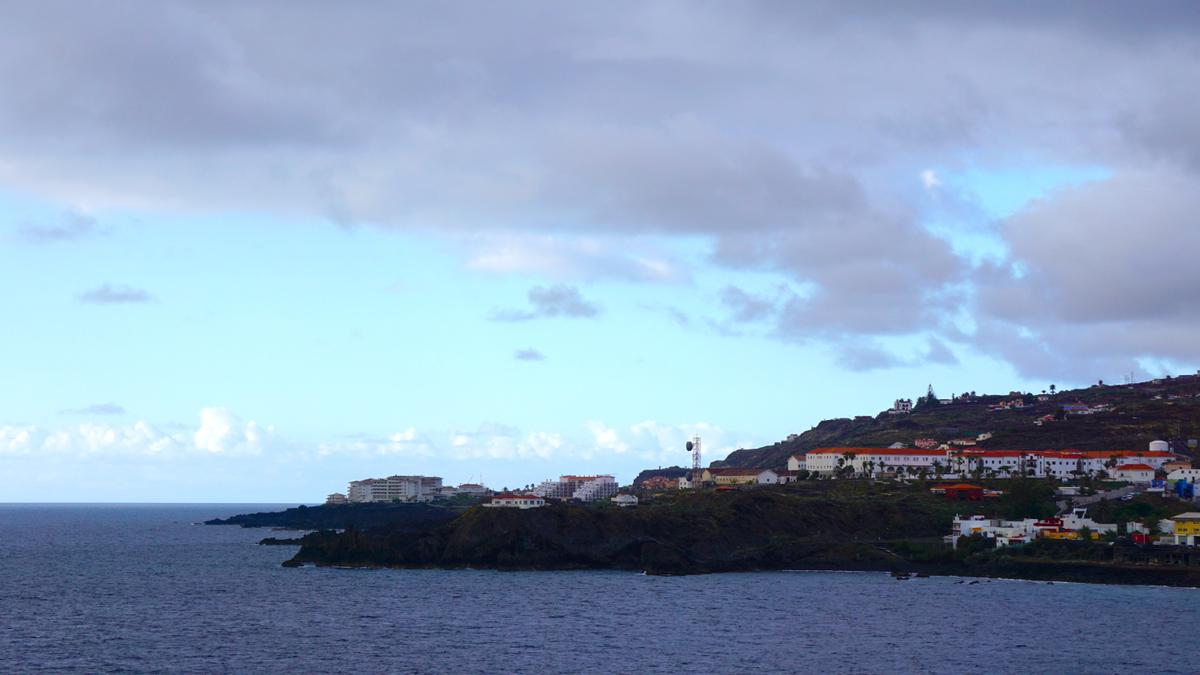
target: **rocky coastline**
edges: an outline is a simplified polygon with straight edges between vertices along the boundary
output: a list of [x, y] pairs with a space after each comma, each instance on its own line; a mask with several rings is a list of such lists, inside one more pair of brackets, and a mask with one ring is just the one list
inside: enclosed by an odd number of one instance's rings
[[529, 570], [609, 569], [639, 571], [658, 576], [768, 570], [820, 570], [893, 572], [899, 578], [922, 575], [1026, 579], [1043, 581], [1200, 587], [1200, 568], [1187, 553], [1156, 558], [1125, 544], [1091, 544], [1076, 542], [1037, 542], [1018, 549], [951, 550], [940, 543], [956, 505], [921, 494], [814, 495], [777, 490], [683, 494], [632, 509], [562, 504], [527, 510], [474, 508], [447, 522], [416, 527], [411, 523], [312, 532], [299, 539], [299, 550], [284, 566], [308, 565], [350, 567]]

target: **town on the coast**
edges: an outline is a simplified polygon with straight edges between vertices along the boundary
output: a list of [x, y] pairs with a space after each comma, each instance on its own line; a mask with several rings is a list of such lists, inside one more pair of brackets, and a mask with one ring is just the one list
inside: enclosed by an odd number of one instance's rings
[[[835, 422], [871, 433], [881, 446], [851, 445], [804, 448], [806, 436], [794, 434], [776, 445], [756, 450], [750, 465], [729, 465], [741, 452], [702, 467], [699, 436], [686, 443], [692, 466], [648, 469], [624, 487], [611, 475], [562, 475], [519, 488], [494, 490], [480, 483], [446, 484], [437, 476], [401, 475], [353, 480], [345, 491], [328, 495], [326, 505], [403, 502], [497, 509], [535, 509], [562, 503], [624, 508], [663, 499], [681, 491], [722, 493], [733, 491], [819, 489], [856, 482], [920, 492], [955, 503], [956, 514], [940, 543], [947, 547], [1017, 547], [1039, 539], [1130, 543], [1142, 547], [1167, 546], [1192, 547], [1200, 543], [1200, 493], [1197, 489], [1196, 440], [1182, 424], [1162, 426], [1169, 438], [1148, 438], [1143, 446], [1118, 449], [1083, 449], [1062, 446], [1032, 447], [1022, 424], [1040, 434], [1071, 428], [1105, 430], [1104, 418], [1134, 427], [1154, 409], [1200, 408], [1199, 374], [1112, 387], [1100, 382], [1086, 390], [1087, 396], [1060, 392], [1052, 385], [1040, 394], [1015, 392], [1002, 396], [979, 396], [972, 392], [941, 399], [930, 389], [915, 402], [904, 397], [876, 416]], [[1005, 518], [989, 505], [1003, 500], [1007, 492], [1032, 483], [1053, 491], [1053, 512]], [[944, 422], [957, 410], [970, 412], [996, 428], [973, 428]], [[942, 415], [934, 429], [906, 422], [921, 413]], [[1022, 447], [1013, 449], [1002, 446], [1005, 438], [1017, 439]], [[795, 446], [801, 449], [781, 455], [780, 450]]]

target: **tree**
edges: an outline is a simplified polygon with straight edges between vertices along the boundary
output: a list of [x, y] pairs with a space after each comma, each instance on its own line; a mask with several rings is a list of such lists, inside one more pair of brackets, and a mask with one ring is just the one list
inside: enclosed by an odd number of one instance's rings
[[1050, 384], [1049, 389], [1050, 393], [1052, 396], [1056, 394], [1056, 385], [1054, 384]]

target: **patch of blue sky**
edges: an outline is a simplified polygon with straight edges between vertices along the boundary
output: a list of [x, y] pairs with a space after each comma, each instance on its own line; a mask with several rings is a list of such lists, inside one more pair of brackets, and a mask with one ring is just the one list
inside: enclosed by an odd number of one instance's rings
[[922, 202], [925, 226], [933, 233], [949, 242], [957, 255], [977, 265], [984, 262], [1001, 263], [1009, 258], [1007, 248], [996, 228], [997, 223], [1015, 215], [1022, 210], [1060, 190], [1111, 177], [1111, 170], [1101, 166], [1071, 166], [1032, 165], [1019, 167], [972, 167], [960, 170], [931, 168], [930, 180], [936, 180], [936, 184], [926, 184], [926, 197]]

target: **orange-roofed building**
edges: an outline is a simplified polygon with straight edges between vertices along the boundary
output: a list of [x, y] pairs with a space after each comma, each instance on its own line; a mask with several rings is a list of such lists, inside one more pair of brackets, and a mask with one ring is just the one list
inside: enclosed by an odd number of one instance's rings
[[944, 494], [947, 499], [962, 501], [981, 501], [984, 495], [984, 488], [981, 486], [963, 483], [958, 484], [942, 485], [931, 488], [931, 492]]

